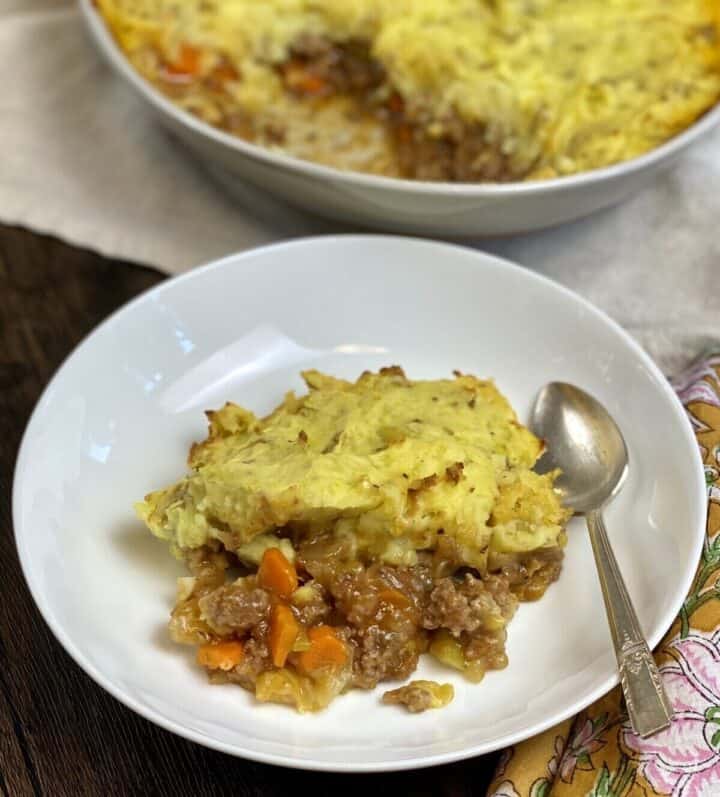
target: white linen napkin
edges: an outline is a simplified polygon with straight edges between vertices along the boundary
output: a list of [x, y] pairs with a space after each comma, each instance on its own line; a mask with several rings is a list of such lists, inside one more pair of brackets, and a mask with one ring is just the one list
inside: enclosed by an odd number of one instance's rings
[[[117, 258], [154, 266], [173, 274], [225, 254], [275, 240], [307, 234], [349, 231], [351, 227], [311, 217], [248, 188], [246, 202], [228, 195], [147, 113], [142, 101], [110, 71], [97, 54], [72, 0], [0, 0], [0, 70], [4, 77], [0, 97], [0, 221], [51, 234]], [[509, 239], [465, 242], [504, 255], [560, 281], [593, 301], [636, 335], [666, 371], [673, 371], [720, 334], [720, 131], [688, 154], [674, 171], [659, 178], [653, 186], [621, 206], [555, 230]]]

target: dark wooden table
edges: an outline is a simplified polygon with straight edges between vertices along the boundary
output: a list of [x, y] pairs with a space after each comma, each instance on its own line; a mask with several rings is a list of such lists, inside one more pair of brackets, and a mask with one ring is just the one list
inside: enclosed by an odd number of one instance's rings
[[382, 789], [398, 795], [464, 795], [482, 797], [495, 764], [494, 755], [427, 770], [383, 775], [333, 775], [295, 771], [249, 762], [212, 751], [175, 736], [140, 718], [110, 697], [76, 666], [52, 635], [35, 608], [20, 571], [13, 538], [10, 496], [15, 458], [25, 424], [40, 393], [67, 353], [113, 309], [164, 279], [161, 274], [149, 268], [117, 262], [20, 229], [0, 227], [0, 793], [9, 797], [83, 795], [284, 795], [306, 791], [314, 797], [362, 794]]

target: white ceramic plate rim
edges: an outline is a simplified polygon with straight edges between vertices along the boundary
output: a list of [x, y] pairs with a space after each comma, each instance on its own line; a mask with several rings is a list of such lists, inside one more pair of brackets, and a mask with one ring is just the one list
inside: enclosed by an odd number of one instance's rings
[[[534, 736], [576, 714], [604, 695], [620, 681], [616, 673], [583, 697], [522, 730], [506, 734], [488, 742], [445, 753], [427, 755], [394, 762], [330, 762], [321, 758], [297, 760], [282, 755], [261, 753], [249, 747], [225, 743], [190, 729], [130, 697], [93, 665], [57, 622], [43, 599], [40, 587], [33, 579], [27, 550], [23, 542], [27, 532], [18, 525], [22, 516], [18, 475], [27, 468], [27, 451], [36, 415], [44, 408], [72, 358], [93, 343], [96, 336], [134, 306], [157, 298], [177, 284], [200, 279], [206, 272], [231, 266], [238, 270], [246, 259], [288, 248], [311, 245], [316, 240], [340, 239], [349, 244], [367, 239], [395, 241], [401, 239], [449, 250], [469, 251], [466, 247], [429, 241], [417, 237], [384, 235], [349, 235], [306, 237], [255, 248], [242, 253], [230, 255], [165, 281], [141, 294], [115, 311], [92, 331], [65, 359], [41, 395], [29, 420], [21, 443], [15, 468], [12, 500], [14, 535], [22, 571], [34, 601], [46, 623], [70, 656], [95, 682], [128, 708], [166, 730], [207, 747], [251, 760], [299, 769], [338, 772], [375, 772], [414, 769], [449, 763], [492, 752]], [[587, 300], [555, 281], [501, 258], [481, 252], [481, 258], [523, 274], [523, 279], [548, 284], [571, 301], [580, 303], [587, 313], [600, 319], [620, 336], [655, 379], [657, 385], [674, 407], [685, 438], [691, 449], [697, 449], [697, 443], [681, 402], [653, 360], [621, 326]], [[656, 647], [678, 614], [693, 580], [705, 537], [705, 511], [701, 511], [698, 527], [688, 532], [692, 535], [691, 555], [678, 583], [677, 596], [656, 626], [656, 630], [647, 640], [652, 649]], [[707, 504], [704, 473], [699, 455], [695, 470], [694, 501], [704, 509]]]
[[191, 131], [267, 164], [298, 172], [314, 178], [345, 182], [352, 185], [431, 195], [447, 195], [485, 198], [552, 193], [580, 186], [589, 186], [625, 175], [634, 174], [670, 158], [720, 123], [720, 104], [715, 105], [687, 129], [645, 154], [621, 163], [568, 176], [534, 181], [501, 184], [430, 182], [379, 176], [350, 171], [344, 171], [269, 150], [236, 137], [206, 123], [168, 100], [135, 70], [120, 49], [102, 18], [92, 5], [91, 0], [79, 0], [81, 11], [94, 38], [115, 69], [157, 110]]

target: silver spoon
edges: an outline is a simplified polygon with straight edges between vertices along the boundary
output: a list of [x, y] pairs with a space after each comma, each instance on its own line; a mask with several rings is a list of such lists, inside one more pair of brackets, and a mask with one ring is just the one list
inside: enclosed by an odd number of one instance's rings
[[563, 491], [565, 504], [577, 513], [585, 515], [619, 668], [621, 683], [632, 727], [639, 736], [646, 737], [668, 726], [673, 716], [672, 708], [663, 687], [658, 670], [643, 634], [608, 539], [601, 510], [620, 490], [627, 474], [628, 454], [622, 434], [605, 408], [591, 396], [578, 388], [566, 383], [549, 383], [538, 394], [531, 415], [530, 427], [535, 434], [546, 441], [548, 448], [536, 467], [541, 473], [558, 467], [563, 471], [556, 484]]

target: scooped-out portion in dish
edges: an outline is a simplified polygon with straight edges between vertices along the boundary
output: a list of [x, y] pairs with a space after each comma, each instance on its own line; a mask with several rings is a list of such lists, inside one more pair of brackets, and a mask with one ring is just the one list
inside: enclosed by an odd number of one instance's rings
[[[424, 652], [473, 681], [507, 665], [506, 628], [520, 601], [539, 599], [560, 573], [568, 513], [554, 485], [557, 473], [538, 475], [532, 468], [542, 451], [542, 443], [518, 421], [512, 408], [491, 382], [456, 373], [454, 380], [411, 381], [398, 366], [363, 373], [355, 383], [311, 371], [303, 374], [310, 392], [299, 397], [290, 392], [273, 413], [261, 419], [234, 403], [209, 413], [209, 438], [191, 447], [188, 474], [171, 487], [148, 494], [136, 509], [152, 533], [169, 543], [173, 554], [186, 562], [190, 574], [181, 578], [169, 628], [174, 641], [197, 647], [197, 659], [215, 682], [234, 682], [254, 692], [258, 700], [287, 703], [302, 711], [318, 711], [349, 687], [371, 689], [381, 682], [409, 678]], [[441, 706], [452, 700], [452, 688], [421, 680], [387, 698], [413, 711]]]
[[422, 180], [474, 182], [502, 182], [551, 178], [595, 169], [642, 155], [685, 129], [720, 100], [720, 4], [711, 0], [392, 0], [96, 0], [96, 4], [134, 68], [177, 104], [211, 124], [261, 146], [341, 169]]

